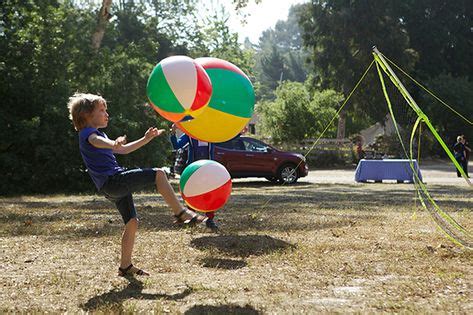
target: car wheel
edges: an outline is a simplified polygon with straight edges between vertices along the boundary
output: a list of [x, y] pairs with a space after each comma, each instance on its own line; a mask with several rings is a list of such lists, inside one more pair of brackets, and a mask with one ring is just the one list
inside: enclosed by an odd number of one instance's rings
[[278, 174], [278, 178], [282, 183], [287, 184], [291, 184], [296, 182], [298, 178], [298, 174], [297, 172], [296, 165], [289, 163], [288, 163], [279, 168]]

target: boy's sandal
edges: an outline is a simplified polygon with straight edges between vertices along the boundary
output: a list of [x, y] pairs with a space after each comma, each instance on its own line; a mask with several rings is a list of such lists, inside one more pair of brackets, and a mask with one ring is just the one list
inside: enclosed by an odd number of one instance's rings
[[119, 274], [117, 275], [124, 277], [134, 275], [139, 275], [141, 276], [146, 275], [150, 275], [141, 269], [136, 269], [136, 271], [132, 271], [131, 269], [133, 268], [133, 264], [130, 264], [128, 267], [124, 268], [118, 268]]
[[190, 210], [186, 208], [179, 213], [173, 216], [177, 219], [173, 222], [176, 224], [184, 224], [188, 226], [194, 226], [199, 223], [203, 223], [207, 221], [208, 218], [204, 217], [195, 213], [194, 212], [192, 218], [187, 220], [183, 220], [182, 216], [185, 214], [189, 214]]

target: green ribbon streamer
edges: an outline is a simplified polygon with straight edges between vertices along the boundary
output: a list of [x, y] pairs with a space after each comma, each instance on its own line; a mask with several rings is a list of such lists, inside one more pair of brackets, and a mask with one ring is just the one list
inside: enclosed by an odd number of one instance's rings
[[383, 54], [379, 52], [386, 60], [400, 71], [405, 75], [417, 85], [433, 97], [439, 102], [443, 105], [448, 108], [458, 116], [460, 117], [466, 122], [471, 125], [473, 125], [473, 122], [471, 121], [452, 107], [442, 100], [426, 87], [420, 83], [411, 76], [396, 64], [384, 55]]
[[[447, 237], [455, 243], [469, 248], [473, 248], [472, 242], [464, 238], [471, 238], [471, 234], [466, 230], [450, 216], [441, 209], [430, 195], [425, 184], [419, 178], [413, 162], [413, 144], [415, 133], [420, 123], [424, 122], [429, 128], [442, 147], [455, 165], [460, 171], [469, 184], [471, 184], [458, 163], [446, 145], [440, 137], [426, 116], [419, 107], [412, 99], [409, 94], [398, 80], [397, 78], [392, 75], [382, 58], [379, 57], [375, 51], [373, 53], [378, 73], [382, 88], [393, 122], [397, 135], [400, 141], [405, 154], [409, 159], [409, 163], [414, 175], [414, 185], [423, 208], [429, 212], [440, 229]], [[393, 111], [391, 102], [384, 82], [383, 71], [387, 75], [403, 96], [410, 107], [417, 113], [418, 117], [411, 132], [409, 154], [408, 154], [403, 142]], [[429, 203], [434, 209], [428, 208]]]
[[425, 114], [413, 100], [403, 86], [392, 75], [384, 62], [376, 52], [373, 53], [377, 66], [381, 67], [386, 74], [397, 88], [403, 96], [406, 101], [428, 127], [436, 139], [440, 144], [452, 162], [462, 175], [466, 182], [473, 188], [472, 184], [463, 170], [463, 169], [457, 161], [449, 149], [436, 130], [430, 122], [428, 118]]

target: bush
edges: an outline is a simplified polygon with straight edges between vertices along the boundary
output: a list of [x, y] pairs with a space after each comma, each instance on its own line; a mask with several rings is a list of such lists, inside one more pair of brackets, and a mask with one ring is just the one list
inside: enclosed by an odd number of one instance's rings
[[[338, 106], [343, 97], [338, 93], [332, 90], [327, 90], [317, 91], [311, 94], [304, 83], [284, 81], [276, 90], [276, 99], [273, 101], [263, 101], [257, 104], [257, 110], [261, 117], [262, 132], [266, 137], [270, 137], [276, 141], [300, 141], [307, 138], [313, 138], [319, 136], [335, 114]], [[337, 129], [334, 122], [324, 135], [324, 137], [331, 137], [335, 135]]]
[[307, 160], [308, 164], [311, 168], [323, 168], [337, 166], [344, 166], [352, 164], [352, 157], [351, 152], [348, 154], [344, 152], [340, 151], [316, 151], [318, 152], [313, 152]]

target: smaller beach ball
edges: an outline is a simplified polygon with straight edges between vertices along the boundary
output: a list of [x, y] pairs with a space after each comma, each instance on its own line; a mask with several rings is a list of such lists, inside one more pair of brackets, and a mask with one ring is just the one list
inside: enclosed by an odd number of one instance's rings
[[199, 160], [187, 166], [182, 173], [180, 179], [180, 192], [185, 202], [194, 209], [203, 212], [212, 212], [217, 210], [223, 206], [227, 201], [231, 192], [232, 184], [230, 175], [225, 167], [219, 163], [211, 160]]
[[164, 118], [172, 122], [184, 121], [198, 116], [204, 110], [210, 99], [212, 92], [212, 85], [208, 75], [201, 65], [197, 63], [191, 58], [184, 56], [173, 56], [164, 59], [155, 66], [147, 82], [147, 95], [154, 109]]

